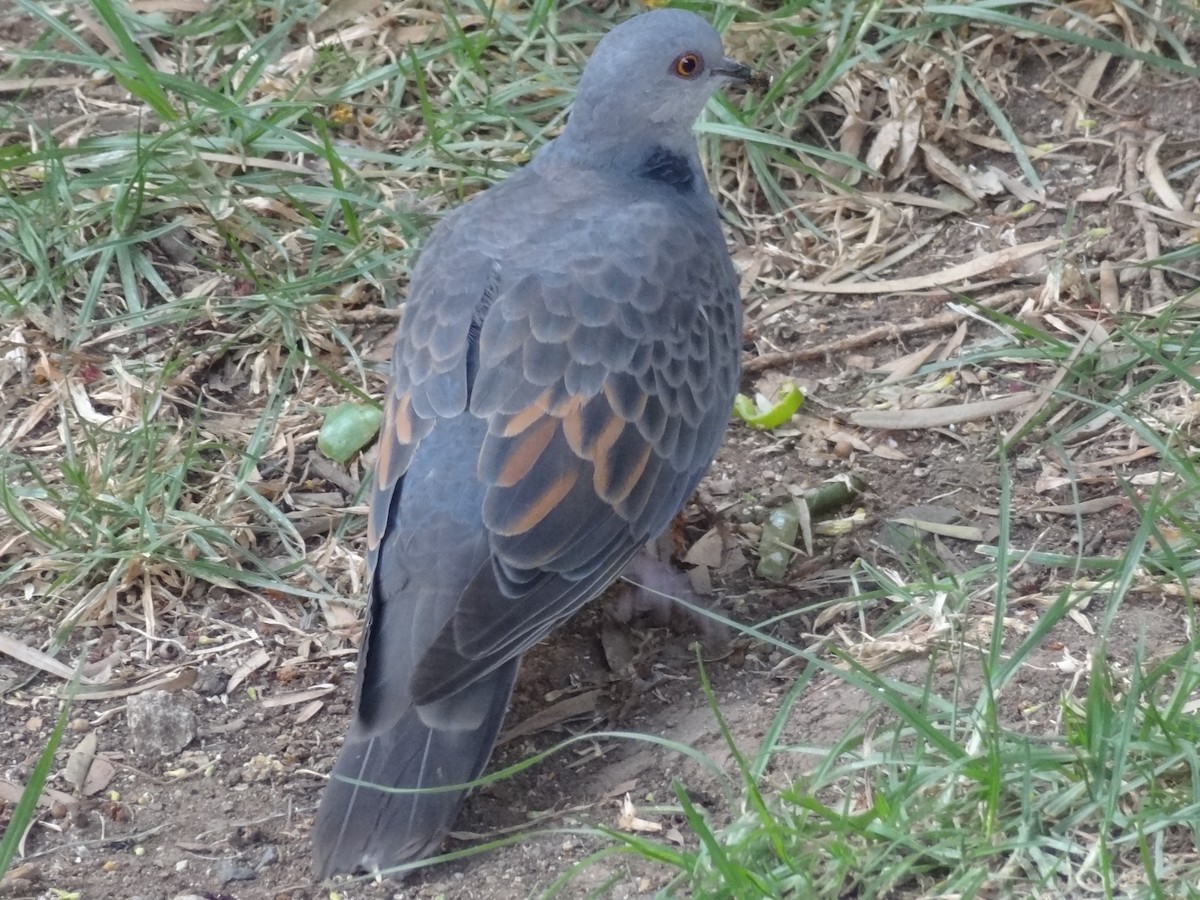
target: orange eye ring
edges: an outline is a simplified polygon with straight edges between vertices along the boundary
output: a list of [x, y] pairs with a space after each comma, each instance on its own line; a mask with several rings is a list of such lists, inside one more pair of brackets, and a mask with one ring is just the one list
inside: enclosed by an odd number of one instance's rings
[[704, 66], [702, 58], [696, 52], [686, 52], [679, 56], [672, 65], [672, 72], [677, 76], [686, 79], [693, 79], [702, 73]]

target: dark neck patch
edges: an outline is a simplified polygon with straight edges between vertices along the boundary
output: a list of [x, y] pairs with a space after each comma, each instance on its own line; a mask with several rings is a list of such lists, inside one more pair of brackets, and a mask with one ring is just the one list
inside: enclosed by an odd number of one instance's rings
[[654, 149], [642, 165], [640, 173], [643, 177], [670, 185], [683, 194], [693, 189], [695, 176], [689, 160], [686, 156], [668, 150], [661, 146]]

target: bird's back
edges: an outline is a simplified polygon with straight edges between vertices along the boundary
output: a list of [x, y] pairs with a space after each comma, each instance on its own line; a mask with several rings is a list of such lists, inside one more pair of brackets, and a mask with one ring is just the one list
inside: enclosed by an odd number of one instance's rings
[[[736, 281], [710, 197], [697, 191], [686, 197], [662, 182], [612, 178], [609, 172], [572, 172], [565, 178], [560, 167], [535, 163], [451, 213], [432, 236], [416, 269], [395, 358], [396, 389], [413, 394], [412, 408], [434, 412], [428, 436], [417, 442], [403, 479], [381, 485], [373, 506], [390, 512], [388, 538], [372, 552], [372, 576], [390, 606], [389, 615], [417, 622], [403, 664], [420, 665], [427, 636], [444, 628], [471, 598], [471, 584], [488, 583], [486, 567], [521, 575], [498, 588], [496, 603], [515, 608], [537, 593], [538, 579], [553, 575], [582, 587], [556, 584], [547, 621], [490, 642], [501, 656], [483, 660], [471, 670], [479, 673], [524, 650], [606, 584], [641, 544], [661, 532], [702, 475], [720, 439], [736, 385], [741, 320]], [[512, 523], [545, 496], [545, 483], [560, 467], [525, 472], [520, 484], [509, 485], [502, 470], [514, 418], [564, 401], [581, 405], [607, 397], [600, 427], [622, 415], [632, 450], [610, 447], [613, 468], [631, 468], [647, 445], [659, 466], [615, 514], [610, 501], [588, 496], [553, 529], [514, 530]], [[431, 524], [452, 516], [460, 529], [459, 540], [442, 548], [436, 600], [428, 590], [398, 590], [386, 586], [411, 583], [408, 574], [426, 567]], [[584, 492], [596, 487], [595, 459], [565, 453], [567, 464], [586, 471]], [[459, 629], [458, 643], [487, 647], [490, 640]], [[429, 347], [444, 344], [454, 364], [441, 366]]]

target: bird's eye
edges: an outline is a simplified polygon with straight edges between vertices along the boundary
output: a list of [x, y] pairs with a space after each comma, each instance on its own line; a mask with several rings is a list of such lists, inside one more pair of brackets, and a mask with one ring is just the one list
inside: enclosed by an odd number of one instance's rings
[[697, 77], [703, 70], [703, 62], [701, 57], [697, 54], [693, 52], [688, 52], [679, 56], [674, 62], [672, 68], [673, 73], [679, 77], [687, 79], [691, 79]]

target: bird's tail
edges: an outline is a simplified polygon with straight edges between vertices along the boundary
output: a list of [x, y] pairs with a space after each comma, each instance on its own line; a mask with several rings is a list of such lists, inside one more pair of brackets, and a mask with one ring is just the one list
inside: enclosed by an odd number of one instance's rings
[[[315, 819], [313, 834], [315, 865], [319, 878], [342, 872], [375, 872], [433, 854], [449, 831], [466, 792], [395, 793], [387, 788], [426, 789], [466, 783], [478, 778], [487, 764], [505, 714], [520, 659], [509, 661], [472, 686], [470, 704], [486, 711], [468, 727], [456, 726], [452, 716], [443, 708], [438, 725], [429, 726], [415, 707], [408, 710], [391, 726], [370, 735], [353, 726], [337, 759]], [[372, 785], [349, 783], [346, 777]], [[452, 704], [454, 697], [439, 704]]]

